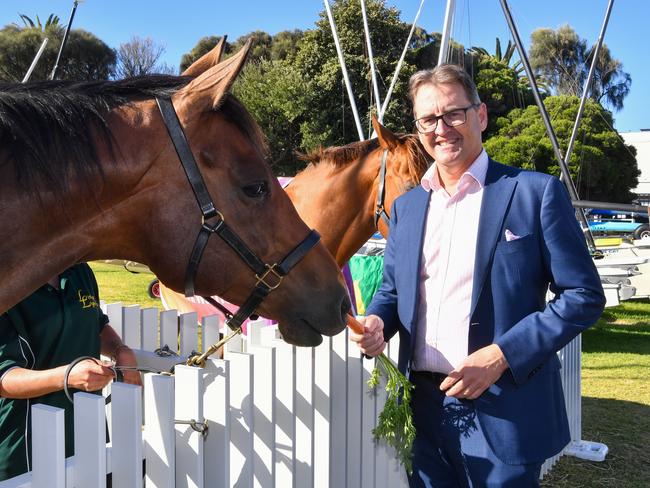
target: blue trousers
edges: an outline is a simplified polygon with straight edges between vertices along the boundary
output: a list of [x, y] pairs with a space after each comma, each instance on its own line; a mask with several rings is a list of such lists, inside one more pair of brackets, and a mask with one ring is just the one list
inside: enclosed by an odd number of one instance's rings
[[485, 438], [471, 401], [447, 397], [439, 390], [437, 381], [426, 374], [414, 373], [411, 379], [415, 385], [412, 400], [415, 427], [417, 432], [413, 448], [413, 473], [409, 478], [410, 488], [526, 488], [539, 486], [540, 463], [525, 465], [507, 465], [496, 457]]

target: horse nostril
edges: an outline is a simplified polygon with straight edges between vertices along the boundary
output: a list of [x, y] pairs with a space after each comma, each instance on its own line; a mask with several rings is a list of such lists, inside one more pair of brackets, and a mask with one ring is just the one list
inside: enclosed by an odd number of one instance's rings
[[347, 321], [346, 317], [351, 311], [351, 304], [350, 300], [348, 296], [344, 296], [342, 301], [341, 304], [341, 315], [344, 325]]

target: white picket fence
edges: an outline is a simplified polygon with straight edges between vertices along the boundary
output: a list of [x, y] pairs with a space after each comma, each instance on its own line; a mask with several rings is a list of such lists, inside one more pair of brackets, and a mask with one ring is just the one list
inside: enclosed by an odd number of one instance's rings
[[[373, 442], [372, 430], [386, 397], [382, 388], [370, 393], [366, 384], [375, 362], [361, 358], [357, 347], [349, 345], [346, 332], [325, 340], [317, 348], [296, 348], [280, 340], [276, 328], [261, 322], [250, 324], [248, 337], [229, 342], [223, 359], [210, 359], [204, 369], [177, 365], [174, 375], [145, 374], [144, 388], [118, 383], [112, 385], [112, 403], [105, 409], [103, 397], [81, 393], [75, 394], [75, 456], [64, 460], [63, 411], [44, 405], [33, 405], [33, 471], [0, 483], [0, 488], [37, 487], [106, 487], [106, 473], [112, 473], [113, 487], [124, 488], [151, 487], [264, 487], [400, 488], [408, 485], [403, 471], [386, 445]], [[216, 342], [220, 325], [216, 316], [204, 318], [200, 328], [194, 313], [177, 316], [177, 312], [112, 304], [105, 307], [112, 325], [137, 354], [139, 365], [165, 370], [203, 345]], [[563, 378], [573, 441], [580, 442], [580, 344], [571, 344], [559, 354], [563, 364]], [[164, 344], [181, 357], [161, 357], [150, 352]], [[388, 355], [397, 360], [397, 337], [389, 344]], [[541, 474], [546, 474], [560, 456], [546, 461]], [[112, 441], [105, 445], [105, 428], [108, 419]], [[199, 432], [205, 424], [208, 432]]]

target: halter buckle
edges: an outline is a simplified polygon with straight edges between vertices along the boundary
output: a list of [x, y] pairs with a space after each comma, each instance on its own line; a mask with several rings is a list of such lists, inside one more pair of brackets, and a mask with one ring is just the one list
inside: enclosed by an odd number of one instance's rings
[[219, 219], [215, 227], [212, 227], [212, 229], [216, 229], [225, 222], [225, 219], [223, 215], [220, 211], [216, 210], [216, 214], [206, 219], [205, 215], [201, 215], [201, 223], [202, 227], [207, 227], [206, 220], [210, 220], [215, 218]]
[[[256, 286], [262, 283], [271, 291], [279, 287], [284, 277], [277, 271], [276, 272], [277, 263], [276, 263], [270, 266], [266, 263], [266, 271], [260, 276], [256, 274], [257, 281], [256, 282]], [[270, 274], [274, 276], [278, 283], [273, 284], [269, 284], [266, 280]]]

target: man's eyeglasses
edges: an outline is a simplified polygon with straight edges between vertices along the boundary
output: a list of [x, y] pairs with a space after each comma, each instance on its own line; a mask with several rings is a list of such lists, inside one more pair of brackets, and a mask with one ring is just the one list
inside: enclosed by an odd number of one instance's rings
[[472, 104], [464, 108], [458, 108], [438, 116], [430, 115], [414, 120], [414, 123], [417, 129], [421, 133], [429, 133], [436, 130], [439, 120], [442, 120], [449, 127], [456, 127], [465, 123], [467, 119], [467, 111], [472, 108], [476, 108], [480, 106], [480, 104]]

